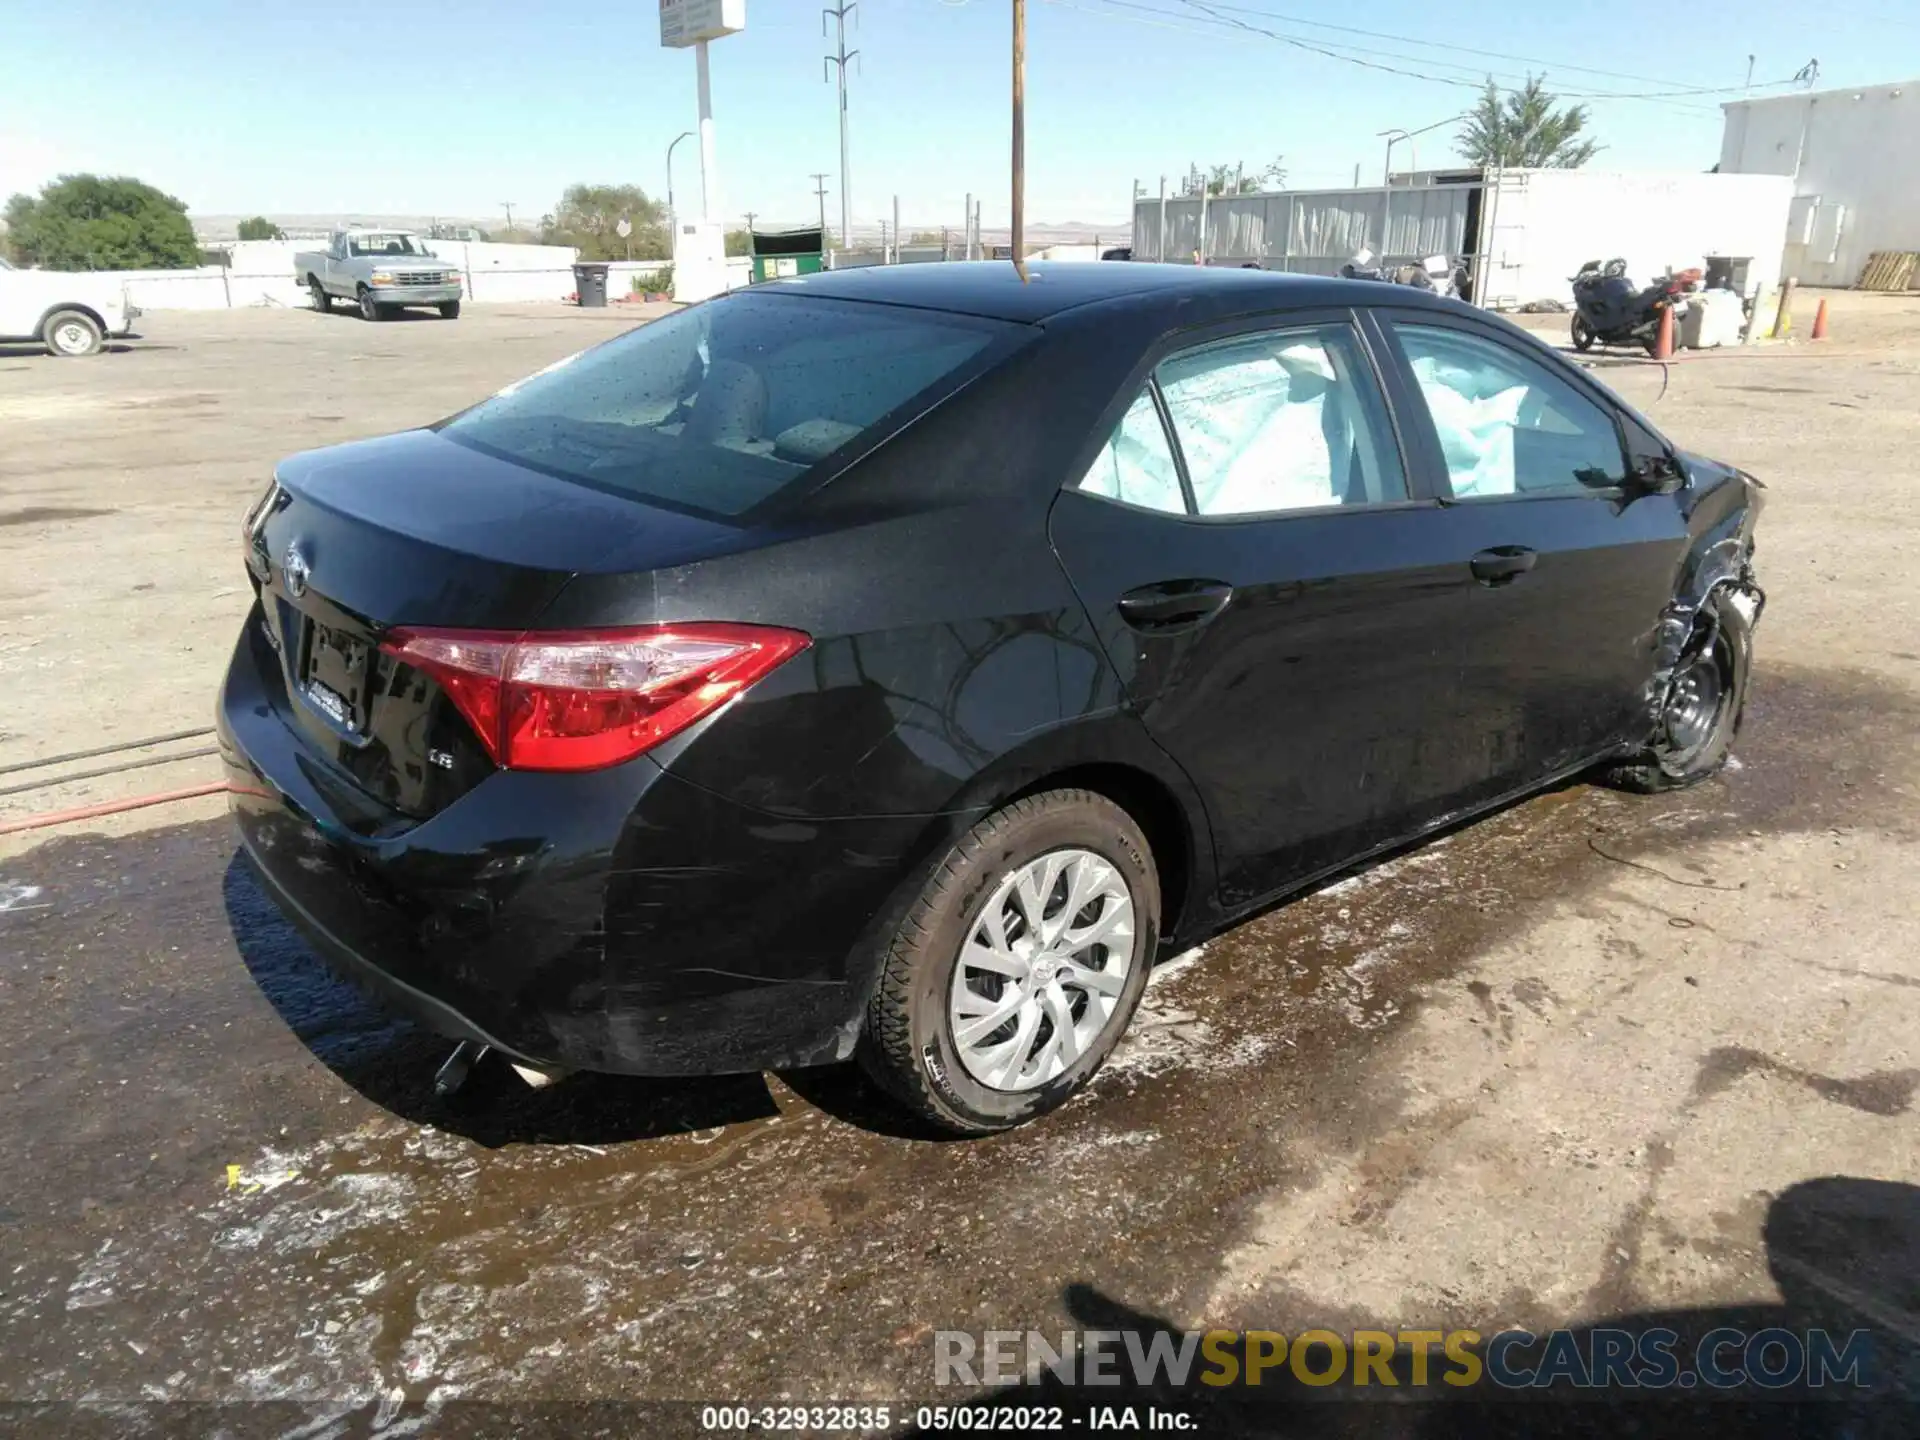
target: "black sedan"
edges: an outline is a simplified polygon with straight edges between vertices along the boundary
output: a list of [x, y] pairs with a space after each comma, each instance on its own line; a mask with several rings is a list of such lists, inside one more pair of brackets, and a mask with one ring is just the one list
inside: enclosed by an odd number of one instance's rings
[[270, 893], [331, 963], [443, 1034], [496, 1048], [538, 1080], [575, 1068], [666, 1076], [804, 1066], [858, 1056], [901, 1101], [942, 1127], [985, 1132], [1039, 1115], [1085, 1085], [1123, 1034], [1153, 963], [1332, 871], [1592, 766], [1640, 790], [1691, 784], [1723, 765], [1741, 715], [1759, 596], [1750, 567], [1758, 482], [1680, 449], [1593, 378], [1501, 320], [1403, 287], [1184, 266], [980, 264], [867, 269], [773, 284], [689, 309], [562, 362], [433, 427], [288, 458], [243, 525], [256, 598], [220, 697], [219, 729], [242, 838]]

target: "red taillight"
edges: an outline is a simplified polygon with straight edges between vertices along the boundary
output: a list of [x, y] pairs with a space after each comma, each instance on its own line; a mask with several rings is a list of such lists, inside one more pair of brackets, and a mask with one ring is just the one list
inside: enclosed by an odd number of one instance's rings
[[520, 770], [575, 771], [603, 768], [633, 758], [716, 710], [811, 642], [796, 631], [736, 624], [698, 623], [599, 631], [511, 633], [434, 629], [394, 630], [381, 645], [382, 651], [432, 675], [476, 732], [497, 765]]

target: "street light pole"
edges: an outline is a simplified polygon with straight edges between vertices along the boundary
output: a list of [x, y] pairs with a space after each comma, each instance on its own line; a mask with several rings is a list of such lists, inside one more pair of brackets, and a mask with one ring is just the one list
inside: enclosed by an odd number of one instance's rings
[[674, 150], [678, 144], [694, 135], [694, 131], [682, 131], [669, 145], [666, 152], [667, 198], [670, 217], [675, 214], [673, 178], [671, 165]]
[[1379, 137], [1388, 137], [1387, 150], [1387, 170], [1383, 177], [1383, 188], [1390, 183], [1390, 159], [1393, 146], [1400, 139], [1408, 140], [1410, 148], [1410, 171], [1417, 168], [1417, 150], [1411, 145], [1415, 137], [1471, 117], [1472, 112], [1463, 112], [1412, 130], [1394, 129], [1377, 132]]
[[1383, 176], [1382, 181], [1383, 189], [1391, 185], [1391, 153], [1396, 141], [1411, 138], [1408, 131], [1398, 128], [1377, 132], [1377, 137], [1386, 137], [1385, 156], [1383, 160]]

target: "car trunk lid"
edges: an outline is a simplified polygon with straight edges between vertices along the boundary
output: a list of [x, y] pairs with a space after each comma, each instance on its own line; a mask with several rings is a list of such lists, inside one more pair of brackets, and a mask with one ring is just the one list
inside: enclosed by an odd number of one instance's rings
[[254, 521], [247, 538], [247, 565], [259, 592], [265, 634], [280, 671], [274, 704], [311, 751], [389, 813], [368, 823], [400, 823], [434, 814], [494, 771], [489, 754], [432, 676], [380, 650], [382, 640], [397, 627], [448, 627], [513, 632], [529, 630], [573, 576], [582, 571], [650, 570], [739, 544], [740, 529], [603, 494], [417, 431], [293, 457], [280, 466], [273, 495]]

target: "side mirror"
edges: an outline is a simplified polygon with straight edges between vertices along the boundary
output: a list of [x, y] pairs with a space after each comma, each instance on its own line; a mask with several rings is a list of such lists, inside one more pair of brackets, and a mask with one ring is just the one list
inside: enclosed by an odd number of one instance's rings
[[1674, 494], [1686, 486], [1686, 476], [1679, 462], [1672, 455], [1664, 453], [1637, 457], [1633, 468], [1629, 471], [1625, 488], [1630, 496]]

